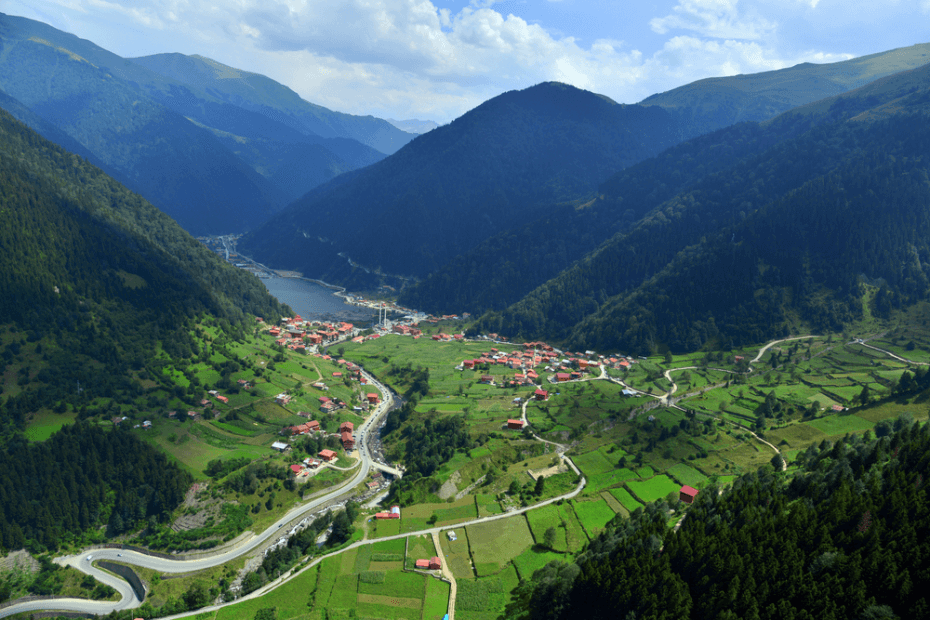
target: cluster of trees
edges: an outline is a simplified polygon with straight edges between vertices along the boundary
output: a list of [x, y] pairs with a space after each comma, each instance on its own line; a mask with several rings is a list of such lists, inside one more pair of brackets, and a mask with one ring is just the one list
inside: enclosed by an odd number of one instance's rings
[[799, 471], [788, 478], [767, 468], [740, 478], [723, 495], [713, 486], [703, 489], [677, 533], [667, 528], [669, 506], [663, 500], [635, 512], [630, 520], [616, 519], [572, 564], [552, 563], [519, 586], [507, 617], [525, 619], [598, 618], [790, 618], [870, 618], [923, 617], [930, 613], [925, 593], [930, 581], [925, 564], [925, 541], [930, 533], [930, 511], [926, 481], [930, 471], [930, 425], [919, 426], [906, 416], [877, 430], [883, 437], [853, 436], [813, 446], [798, 456]]
[[63, 541], [76, 538], [89, 529], [108, 523], [108, 533], [116, 535], [150, 521], [165, 522], [174, 508], [180, 504], [192, 478], [155, 448], [142, 441], [129, 432], [117, 429], [107, 432], [97, 426], [80, 422], [64, 428], [45, 442], [32, 444], [16, 436], [0, 449], [0, 547], [10, 550], [28, 546], [35, 550], [54, 549]]

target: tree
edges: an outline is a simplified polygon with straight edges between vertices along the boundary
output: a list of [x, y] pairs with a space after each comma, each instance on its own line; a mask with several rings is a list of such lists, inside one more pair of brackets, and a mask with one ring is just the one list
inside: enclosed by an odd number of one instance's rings
[[549, 527], [545, 532], [543, 538], [543, 544], [548, 548], [554, 550], [554, 546], [556, 538], [556, 531], [554, 527]]
[[770, 462], [776, 471], [781, 471], [784, 463], [783, 458], [780, 454], [775, 454], [772, 458]]
[[536, 481], [534, 492], [535, 495], [539, 496], [543, 494], [545, 483], [545, 477], [540, 474]]

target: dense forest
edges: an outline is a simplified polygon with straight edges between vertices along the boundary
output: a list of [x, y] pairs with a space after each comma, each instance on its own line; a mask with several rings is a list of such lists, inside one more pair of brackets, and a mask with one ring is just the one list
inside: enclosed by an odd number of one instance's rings
[[[521, 225], [498, 233], [471, 250], [455, 258], [422, 281], [402, 291], [400, 299], [405, 305], [437, 313], [502, 311], [594, 251], [611, 237], [637, 249], [650, 264], [626, 276], [634, 285], [666, 264], [678, 250], [735, 221], [733, 217], [762, 205], [760, 198], [785, 192], [782, 176], [790, 184], [831, 170], [845, 156], [838, 142], [824, 161], [790, 148], [775, 149], [823, 124], [834, 124], [885, 105], [914, 107], [915, 102], [901, 99], [927, 87], [927, 67], [887, 77], [854, 91], [813, 103], [764, 123], [741, 123], [687, 141], [616, 173], [601, 184], [596, 193], [568, 204], [549, 206]], [[585, 261], [576, 267], [569, 303], [584, 302], [565, 314], [578, 320], [579, 312], [589, 311], [616, 287], [608, 271], [602, 278], [585, 274]], [[700, 221], [652, 221], [651, 212], [667, 208], [666, 202], [700, 201], [705, 207]], [[714, 195], [719, 186], [734, 188], [733, 178], [753, 181], [738, 194]], [[560, 314], [561, 298], [548, 299], [545, 315]], [[564, 326], [561, 316], [552, 322]], [[773, 163], [774, 155], [784, 159]]]
[[328, 281], [344, 281], [361, 276], [348, 271], [349, 260], [371, 270], [390, 274], [421, 277], [494, 234], [534, 217], [537, 210], [590, 192], [605, 178], [619, 169], [656, 154], [682, 139], [664, 109], [621, 105], [601, 96], [559, 83], [545, 83], [524, 90], [505, 93], [486, 102], [451, 123], [414, 139], [391, 157], [313, 191], [240, 241], [240, 248], [266, 263], [297, 269]]
[[212, 315], [230, 330], [241, 329], [251, 313], [274, 318], [285, 311], [255, 277], [224, 263], [162, 213], [82, 159], [47, 142], [4, 112], [0, 111], [0, 200], [7, 225], [0, 229], [0, 244], [4, 248], [0, 273], [0, 330], [3, 346], [0, 367], [13, 366], [22, 376], [18, 393], [5, 395], [0, 405], [0, 431], [21, 428], [26, 415], [43, 407], [96, 406], [96, 396], [131, 403], [140, 393], [137, 375], [143, 368], [172, 357], [186, 359], [198, 353], [190, 335], [193, 321]]
[[31, 444], [20, 438], [13, 438], [0, 449], [0, 549], [18, 549], [28, 544], [33, 551], [53, 549], [61, 542], [78, 537], [89, 528], [107, 525], [109, 534], [117, 535], [141, 524], [163, 522], [183, 499], [192, 478], [159, 451], [128, 432], [117, 429], [108, 432], [95, 425], [79, 423], [65, 428], [45, 442]]
[[930, 535], [930, 507], [926, 481], [930, 471], [930, 425], [919, 426], [905, 416], [893, 424], [882, 422], [871, 432], [813, 446], [797, 456], [798, 471], [782, 474], [766, 468], [737, 479], [731, 488], [722, 492], [712, 486], [702, 490], [677, 531], [667, 528], [669, 507], [663, 500], [635, 512], [629, 520], [618, 518], [571, 564], [551, 563], [519, 586], [507, 619], [552, 620], [581, 617], [598, 619], [762, 619], [919, 618], [930, 614], [925, 591], [930, 585], [926, 541]]
[[[759, 341], [792, 329], [836, 330], [862, 315], [860, 281], [879, 287], [885, 300], [901, 306], [921, 298], [925, 291], [923, 227], [927, 209], [924, 189], [930, 67], [882, 81], [858, 91], [784, 116], [765, 126], [742, 130], [747, 140], [761, 148], [698, 180], [666, 199], [667, 183], [647, 184], [660, 201], [628, 231], [617, 233], [597, 250], [505, 311], [485, 315], [477, 328], [523, 338], [545, 338], [583, 348], [625, 348], [646, 354], [665, 347], [686, 350]], [[665, 155], [675, 157], [644, 180], [685, 177], [696, 163], [727, 155], [710, 141], [685, 143]], [[632, 189], [641, 165], [604, 184], [616, 197], [641, 196], [644, 189]], [[772, 144], [773, 133], [789, 138]]]

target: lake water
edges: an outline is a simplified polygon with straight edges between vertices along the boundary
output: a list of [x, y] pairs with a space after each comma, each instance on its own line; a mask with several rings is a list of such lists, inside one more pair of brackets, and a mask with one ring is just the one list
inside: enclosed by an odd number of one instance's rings
[[336, 321], [348, 321], [360, 326], [367, 326], [375, 319], [376, 311], [345, 303], [342, 298], [333, 294], [333, 290], [314, 282], [301, 279], [276, 277], [262, 280], [269, 292], [280, 301], [289, 305], [296, 313], [309, 320]]

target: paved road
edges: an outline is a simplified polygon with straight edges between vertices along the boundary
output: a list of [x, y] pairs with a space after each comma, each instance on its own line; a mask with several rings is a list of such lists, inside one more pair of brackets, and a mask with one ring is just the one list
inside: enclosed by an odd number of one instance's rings
[[[103, 602], [78, 599], [54, 599], [21, 603], [0, 610], [0, 618], [19, 613], [43, 610], [68, 611], [97, 614], [105, 614], [112, 611], [138, 607], [141, 603], [127, 582], [93, 565], [96, 560], [111, 560], [155, 570], [161, 573], [185, 573], [214, 567], [226, 563], [259, 547], [270, 539], [280, 536], [284, 531], [287, 524], [317, 510], [326, 503], [331, 502], [351, 493], [353, 489], [365, 479], [374, 463], [367, 451], [366, 442], [359, 441], [358, 446], [360, 466], [353, 477], [329, 493], [294, 508], [263, 532], [243, 541], [222, 553], [195, 559], [166, 559], [128, 550], [106, 549], [96, 549], [54, 559], [58, 565], [69, 565], [113, 587], [121, 594], [121, 600], [116, 602]], [[382, 393], [382, 401], [376, 409], [359, 428], [357, 432], [367, 434], [382, 415], [390, 409], [392, 402], [391, 391], [365, 372], [366, 379]]]

